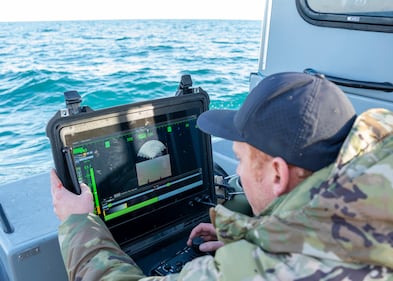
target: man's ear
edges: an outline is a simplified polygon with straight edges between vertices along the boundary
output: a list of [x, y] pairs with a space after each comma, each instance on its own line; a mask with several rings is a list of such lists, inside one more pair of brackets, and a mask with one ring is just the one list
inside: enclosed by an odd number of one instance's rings
[[273, 194], [277, 197], [289, 192], [290, 191], [289, 186], [289, 169], [288, 165], [285, 160], [280, 157], [274, 157], [272, 160], [272, 166], [274, 175], [273, 182]]

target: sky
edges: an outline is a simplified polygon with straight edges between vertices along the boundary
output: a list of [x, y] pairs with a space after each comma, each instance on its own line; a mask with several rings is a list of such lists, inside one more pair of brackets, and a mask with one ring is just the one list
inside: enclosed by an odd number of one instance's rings
[[0, 22], [19, 21], [87, 20], [108, 19], [241, 19], [260, 20], [261, 16], [261, 11], [264, 0], [60, 0], [1, 0], [0, 5]]

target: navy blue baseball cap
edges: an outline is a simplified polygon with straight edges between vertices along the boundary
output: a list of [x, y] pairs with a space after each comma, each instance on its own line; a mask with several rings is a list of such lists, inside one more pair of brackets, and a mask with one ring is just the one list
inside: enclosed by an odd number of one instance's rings
[[351, 128], [356, 117], [355, 111], [351, 103], [341, 89], [331, 82], [323, 77], [303, 73], [291, 72], [284, 72], [271, 75], [262, 80], [248, 95], [239, 110], [210, 110], [203, 113], [199, 116], [197, 123], [200, 129], [206, 133], [233, 141], [245, 142], [271, 156], [283, 158], [287, 163], [312, 171], [316, 171], [330, 164], [335, 160], [342, 145]]

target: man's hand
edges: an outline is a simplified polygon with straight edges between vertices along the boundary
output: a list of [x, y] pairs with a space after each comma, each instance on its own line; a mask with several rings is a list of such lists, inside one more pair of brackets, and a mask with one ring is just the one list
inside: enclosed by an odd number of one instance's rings
[[202, 243], [199, 247], [200, 251], [205, 252], [213, 252], [224, 245], [224, 243], [220, 241], [217, 241], [217, 237], [215, 228], [214, 227], [211, 223], [201, 223], [195, 227], [191, 232], [188, 240], [187, 243], [188, 246], [191, 246], [193, 238], [198, 236], [202, 238], [202, 239], [207, 242]]
[[81, 184], [81, 194], [77, 195], [71, 192], [65, 188], [56, 174], [55, 170], [52, 170], [50, 174], [51, 186], [52, 200], [55, 213], [60, 220], [63, 221], [71, 214], [83, 214], [93, 212], [94, 208], [92, 194], [88, 186], [84, 184]]

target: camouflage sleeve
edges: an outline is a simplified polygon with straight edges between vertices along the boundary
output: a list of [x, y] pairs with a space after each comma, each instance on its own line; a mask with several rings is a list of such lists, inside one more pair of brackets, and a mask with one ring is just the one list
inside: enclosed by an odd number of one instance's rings
[[194, 260], [186, 265], [180, 274], [175, 274], [164, 276], [146, 277], [142, 271], [130, 257], [122, 251], [103, 222], [95, 214], [85, 214], [81, 215], [72, 215], [59, 226], [59, 241], [64, 262], [69, 280], [85, 281], [108, 280], [117, 281], [124, 280], [131, 281], [135, 280], [148, 281], [169, 281], [182, 280], [186, 281], [201, 280], [217, 280], [217, 272], [213, 257], [209, 256], [199, 258]]
[[144, 277], [142, 272], [131, 258], [120, 249], [107, 228], [98, 217], [92, 214], [72, 215], [64, 222], [59, 226], [59, 241], [63, 258], [66, 268], [69, 280], [138, 280]]

